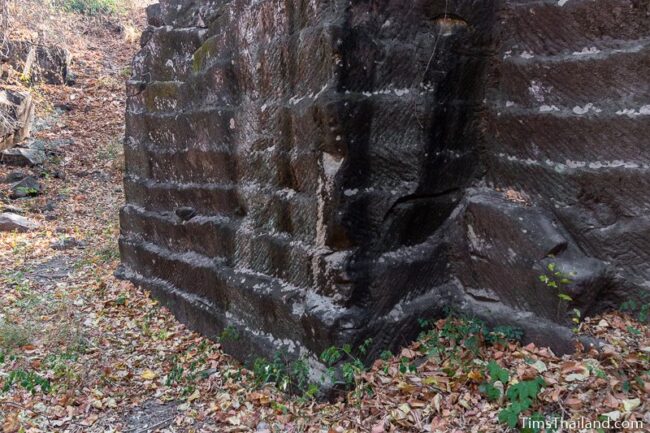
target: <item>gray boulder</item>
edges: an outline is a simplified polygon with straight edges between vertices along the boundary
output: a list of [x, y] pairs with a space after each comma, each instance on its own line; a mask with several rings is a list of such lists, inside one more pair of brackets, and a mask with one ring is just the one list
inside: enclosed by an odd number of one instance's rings
[[39, 226], [37, 223], [27, 218], [12, 213], [8, 213], [0, 213], [0, 232], [27, 232], [35, 229]]
[[37, 148], [13, 148], [4, 150], [0, 154], [0, 163], [12, 166], [33, 166], [42, 165], [46, 159], [46, 154], [44, 150]]
[[32, 176], [27, 176], [19, 181], [15, 183], [11, 186], [11, 191], [10, 198], [15, 199], [38, 196], [42, 191], [42, 187], [38, 180]]
[[2, 181], [2, 183], [7, 183], [12, 184], [18, 182], [22, 180], [28, 176], [27, 174], [21, 171], [13, 171], [8, 173]]

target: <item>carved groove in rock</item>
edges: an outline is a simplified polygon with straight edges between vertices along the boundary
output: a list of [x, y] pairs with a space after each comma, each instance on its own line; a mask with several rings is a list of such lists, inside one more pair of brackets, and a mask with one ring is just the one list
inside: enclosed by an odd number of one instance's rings
[[441, 315], [449, 307], [498, 323], [522, 326], [527, 337], [563, 351], [571, 350], [572, 335], [557, 297], [537, 281], [549, 262], [575, 274], [570, 307], [588, 314], [614, 305], [624, 297], [647, 289], [650, 275], [649, 162], [644, 149], [650, 129], [649, 63], [650, 31], [648, 6], [635, 0], [551, 1], [417, 0], [404, 7], [404, 1], [272, 0], [193, 1], [167, 0], [149, 8], [151, 26], [145, 31], [128, 90], [125, 187], [128, 201], [121, 214], [121, 275], [154, 292], [182, 321], [212, 337], [228, 326], [236, 327], [240, 338], [225, 347], [241, 358], [282, 349], [295, 356], [318, 354], [329, 346], [375, 338], [372, 354], [407, 342], [418, 333], [418, 318]]

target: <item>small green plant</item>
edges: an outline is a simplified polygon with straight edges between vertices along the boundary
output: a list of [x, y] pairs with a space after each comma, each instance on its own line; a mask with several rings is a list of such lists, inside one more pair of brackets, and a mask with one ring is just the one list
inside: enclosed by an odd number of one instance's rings
[[355, 384], [355, 377], [366, 369], [360, 357], [366, 356], [370, 346], [372, 343], [372, 339], [366, 339], [357, 349], [357, 353], [355, 354], [351, 345], [347, 344], [339, 348], [335, 347], [331, 347], [327, 349], [322, 353], [320, 358], [329, 368], [330, 377], [334, 378], [336, 369], [334, 367], [338, 362], [345, 360], [340, 364], [340, 369], [343, 374], [343, 378], [347, 386], [351, 386]]
[[224, 329], [219, 336], [219, 341], [223, 342], [236, 341], [240, 338], [238, 330], [234, 327], [234, 326], [230, 325], [225, 328]]
[[123, 2], [119, 0], [57, 0], [56, 5], [62, 9], [68, 11], [89, 15], [110, 14], [118, 12], [122, 9], [121, 7]]
[[639, 299], [634, 299], [628, 300], [622, 303], [620, 307], [621, 311], [628, 312], [635, 315], [638, 321], [642, 323], [646, 323], [650, 317], [650, 294], [646, 293], [641, 293]]
[[16, 190], [20, 195], [33, 197], [39, 194], [39, 190], [35, 188], [29, 187], [24, 187], [20, 186], [22, 187], [17, 187]]
[[256, 359], [253, 365], [253, 370], [255, 378], [255, 382], [257, 386], [262, 386], [266, 384], [272, 384], [283, 391], [295, 394], [302, 393], [305, 398], [312, 398], [318, 393], [318, 387], [309, 381], [310, 372], [307, 360], [303, 358], [290, 362], [285, 359], [280, 352], [276, 352], [272, 360], [268, 361], [265, 357]]
[[33, 335], [33, 330], [28, 326], [15, 323], [5, 322], [0, 322], [0, 348], [9, 350], [24, 346], [30, 343]]
[[128, 299], [127, 295], [122, 293], [123, 294], [119, 294], [117, 298], [115, 300], [115, 304], [119, 306], [123, 306], [127, 304]]
[[205, 365], [207, 358], [203, 355], [201, 355], [184, 366], [179, 356], [174, 356], [171, 360], [171, 367], [165, 379], [165, 385], [170, 387], [174, 386], [180, 388], [183, 396], [191, 395], [195, 390], [198, 382], [209, 377], [210, 372], [200, 367]]
[[[418, 339], [420, 343], [420, 351], [431, 357], [437, 358], [441, 362], [447, 359], [451, 361], [449, 371], [454, 374], [458, 371], [463, 371], [470, 367], [471, 360], [477, 357], [486, 343], [494, 345], [520, 341], [523, 336], [523, 330], [510, 326], [499, 326], [491, 330], [483, 321], [473, 318], [457, 316], [452, 313], [439, 328], [433, 327], [427, 331], [420, 334]], [[463, 351], [468, 351], [474, 356], [470, 357], [464, 355]]]
[[[361, 359], [367, 355], [372, 342], [372, 338], [367, 339], [354, 351], [351, 345], [347, 344], [342, 347], [331, 347], [327, 349], [321, 354], [320, 359], [327, 367], [327, 376], [332, 383], [342, 385], [348, 389], [353, 389], [356, 395], [359, 396], [372, 393], [372, 389], [364, 385], [364, 381], [360, 376], [365, 370], [365, 365]], [[321, 379], [325, 381], [325, 377]]]
[[11, 371], [5, 380], [2, 389], [3, 392], [8, 392], [14, 385], [18, 385], [34, 395], [39, 390], [45, 394], [49, 393], [51, 389], [51, 385], [49, 380], [40, 376], [36, 373], [19, 369]]
[[503, 388], [507, 385], [510, 379], [509, 372], [505, 369], [501, 367], [492, 359], [488, 364], [487, 368], [490, 379], [482, 384], [479, 388], [480, 392], [484, 394], [488, 399], [490, 401], [494, 401], [499, 400], [502, 396], [502, 392], [496, 385], [497, 381], [501, 383]]
[[74, 351], [67, 351], [69, 352], [48, 355], [44, 360], [43, 364], [47, 369], [52, 371], [53, 379], [58, 382], [59, 381], [69, 385], [75, 382], [79, 379], [79, 374], [75, 371], [74, 364], [78, 359], [78, 352]]
[[118, 139], [112, 139], [104, 146], [99, 149], [97, 155], [100, 160], [108, 162], [117, 160], [122, 155], [123, 151], [123, 147], [122, 142]]
[[[569, 305], [574, 299], [565, 291], [572, 282], [571, 277], [575, 275], [574, 273], [567, 274], [557, 268], [556, 263], [549, 263], [546, 268], [546, 272], [539, 276], [539, 280], [547, 287], [557, 292], [558, 302], [556, 312], [556, 316], [557, 320], [560, 320], [562, 316], [566, 314]], [[573, 311], [572, 323], [579, 325], [581, 317], [579, 310], [575, 309]]]
[[540, 391], [545, 385], [544, 379], [540, 376], [533, 379], [519, 382], [509, 387], [506, 394], [510, 404], [499, 412], [498, 418], [500, 422], [507, 424], [510, 428], [514, 428], [517, 424], [522, 414], [526, 411], [531, 408]]
[[96, 252], [96, 257], [100, 262], [104, 263], [108, 263], [115, 260], [119, 259], [119, 251], [116, 244], [115, 245], [111, 244], [111, 245], [105, 247]]
[[490, 344], [496, 345], [497, 344], [504, 344], [510, 342], [521, 342], [524, 333], [522, 329], [516, 327], [505, 325], [496, 327], [486, 335], [485, 340]]
[[166, 378], [165, 382], [166, 386], [171, 386], [180, 382], [183, 376], [184, 369], [175, 357], [172, 362], [172, 366]]

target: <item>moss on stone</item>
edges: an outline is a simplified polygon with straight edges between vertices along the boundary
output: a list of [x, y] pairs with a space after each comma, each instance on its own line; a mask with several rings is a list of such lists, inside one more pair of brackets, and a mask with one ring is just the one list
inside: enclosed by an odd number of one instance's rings
[[212, 55], [216, 50], [215, 44], [217, 40], [214, 38], [210, 38], [203, 43], [193, 54], [193, 71], [196, 73], [200, 72], [206, 65], [207, 61]]
[[179, 99], [179, 88], [177, 84], [172, 82], [158, 82], [148, 87], [145, 93], [145, 105], [148, 111], [152, 112], [159, 111], [157, 104], [164, 103], [168, 103], [171, 101]]

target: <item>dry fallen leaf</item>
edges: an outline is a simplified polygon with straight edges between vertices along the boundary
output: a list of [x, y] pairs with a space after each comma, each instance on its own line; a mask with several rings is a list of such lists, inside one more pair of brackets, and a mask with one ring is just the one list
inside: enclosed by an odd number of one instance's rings
[[141, 373], [141, 378], [145, 380], [152, 380], [156, 378], [158, 376], [157, 375], [154, 371], [147, 369]]

